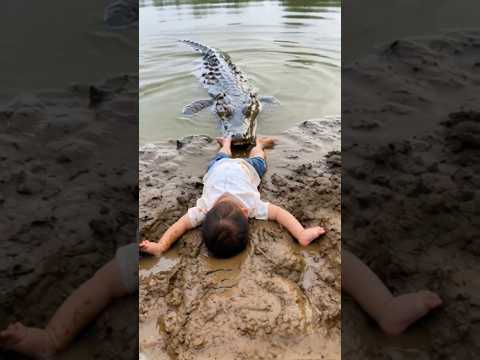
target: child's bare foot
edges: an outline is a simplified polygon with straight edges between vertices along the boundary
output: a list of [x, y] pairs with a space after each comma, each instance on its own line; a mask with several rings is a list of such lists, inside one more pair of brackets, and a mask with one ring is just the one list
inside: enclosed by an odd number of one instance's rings
[[156, 242], [152, 242], [147, 240], [144, 240], [140, 242], [139, 247], [140, 251], [156, 256], [158, 256], [162, 254], [165, 250], [162, 245]]
[[222, 147], [227, 146], [225, 147], [229, 147], [231, 146], [232, 138], [230, 137], [217, 137], [216, 140], [218, 144]]
[[52, 357], [56, 351], [53, 341], [46, 330], [32, 327], [27, 327], [22, 324], [17, 322], [17, 323], [9, 325], [8, 328], [0, 333], [0, 347], [9, 350], [30, 356], [36, 359], [47, 359]]
[[429, 312], [442, 304], [442, 301], [438, 295], [430, 291], [423, 290], [418, 292], [407, 294], [392, 298], [386, 305], [382, 315], [378, 321], [379, 325], [386, 334], [391, 335], [399, 335], [409, 326], [424, 316]]
[[308, 245], [314, 240], [325, 233], [325, 231], [323, 227], [317, 226], [318, 227], [314, 227], [305, 229], [298, 240], [299, 242], [302, 246], [306, 246]]
[[277, 140], [273, 138], [265, 137], [260, 137], [256, 139], [256, 145], [258, 145], [263, 149], [268, 149], [273, 147], [277, 142]]

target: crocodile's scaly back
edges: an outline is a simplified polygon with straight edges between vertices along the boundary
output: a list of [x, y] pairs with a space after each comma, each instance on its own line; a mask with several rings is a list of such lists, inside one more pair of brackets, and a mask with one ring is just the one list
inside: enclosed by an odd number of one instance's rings
[[254, 90], [249, 84], [245, 75], [233, 63], [228, 55], [213, 48], [188, 40], [180, 41], [187, 44], [202, 55], [203, 59], [202, 63], [197, 74], [200, 82], [207, 90], [214, 100], [214, 108], [216, 113], [220, 119], [220, 128], [224, 135], [232, 135], [234, 143], [252, 143], [255, 137], [256, 118], [260, 110], [260, 105]]
[[228, 93], [228, 95], [237, 95], [235, 96], [248, 95], [254, 91], [248, 83], [246, 75], [244, 74], [233, 64], [229, 55], [217, 50], [193, 41], [183, 40], [182, 42], [189, 45], [195, 50], [201, 53], [203, 60], [198, 73], [199, 79], [208, 91], [214, 96], [221, 92]]

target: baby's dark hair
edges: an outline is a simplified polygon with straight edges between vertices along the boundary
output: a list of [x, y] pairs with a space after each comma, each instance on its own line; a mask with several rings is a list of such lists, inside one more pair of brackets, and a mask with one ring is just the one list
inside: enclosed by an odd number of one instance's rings
[[248, 219], [244, 214], [241, 209], [230, 202], [221, 202], [216, 205], [207, 213], [201, 228], [202, 236], [205, 243], [210, 252], [216, 257], [223, 258], [229, 258], [239, 253], [245, 249], [248, 241]]

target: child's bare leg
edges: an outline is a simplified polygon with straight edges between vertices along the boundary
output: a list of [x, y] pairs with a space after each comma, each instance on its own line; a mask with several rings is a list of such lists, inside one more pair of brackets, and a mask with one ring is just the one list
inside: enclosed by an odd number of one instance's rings
[[232, 156], [231, 149], [231, 137], [227, 137], [223, 138], [218, 138], [216, 139], [219, 144], [221, 147], [219, 151], [220, 152], [227, 154], [228, 156]]
[[261, 157], [266, 160], [266, 154], [264, 150], [265, 149], [271, 148], [275, 145], [276, 141], [276, 140], [271, 138], [265, 137], [261, 137], [256, 139], [256, 145], [250, 150], [249, 157]]
[[28, 355], [38, 359], [49, 357], [59, 351], [65, 349], [75, 336], [88, 324], [115, 298], [126, 295], [127, 291], [124, 286], [119, 275], [120, 270], [115, 260], [111, 261], [98, 270], [96, 274], [84, 283], [72, 293], [58, 309], [45, 329], [27, 327], [19, 323], [12, 324], [5, 330], [0, 333], [0, 347]]
[[342, 250], [342, 289], [352, 296], [361, 306], [367, 313], [375, 319], [385, 333], [392, 335], [397, 335], [403, 332], [406, 328], [442, 303], [441, 299], [435, 293], [425, 290], [394, 297], [391, 293], [373, 271], [354, 255], [346, 250]]

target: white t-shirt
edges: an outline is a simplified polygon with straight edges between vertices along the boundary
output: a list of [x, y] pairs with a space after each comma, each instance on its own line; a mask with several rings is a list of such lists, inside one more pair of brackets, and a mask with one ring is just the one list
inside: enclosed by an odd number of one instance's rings
[[253, 166], [243, 159], [238, 159], [224, 158], [215, 163], [203, 178], [204, 187], [202, 197], [197, 200], [196, 206], [188, 210], [188, 217], [193, 227], [200, 225], [203, 221], [207, 212], [211, 209], [219, 197], [226, 193], [228, 193], [239, 199], [249, 211], [249, 217], [264, 220], [268, 219], [268, 203], [261, 200], [259, 192], [257, 188], [260, 183], [260, 178]]

